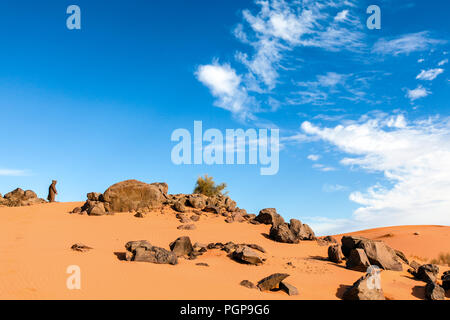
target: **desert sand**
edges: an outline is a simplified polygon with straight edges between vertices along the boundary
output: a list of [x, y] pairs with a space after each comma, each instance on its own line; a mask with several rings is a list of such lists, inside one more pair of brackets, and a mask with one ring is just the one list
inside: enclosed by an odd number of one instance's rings
[[[75, 207], [83, 203], [54, 203], [14, 208], [0, 207], [0, 299], [258, 299], [340, 299], [344, 290], [362, 276], [361, 272], [347, 270], [343, 263], [339, 265], [326, 260], [328, 246], [321, 246], [315, 241], [303, 241], [299, 244], [285, 244], [275, 242], [267, 238], [270, 226], [244, 223], [225, 224], [223, 217], [212, 214], [203, 217], [196, 224], [196, 230], [186, 231], [176, 230], [180, 224], [173, 213], [154, 212], [139, 220], [129, 213], [97, 217], [67, 214]], [[180, 259], [176, 266], [123, 261], [118, 258], [125, 252], [124, 243], [133, 240], [147, 240], [154, 245], [169, 249], [169, 243], [183, 235], [189, 236], [193, 243], [227, 242], [259, 244], [266, 249], [266, 263], [260, 266], [243, 265], [232, 260], [223, 251], [211, 250], [194, 260]], [[384, 241], [394, 248], [403, 251], [409, 259], [424, 262], [450, 250], [450, 226], [402, 226], [356, 232], [355, 234]], [[425, 283], [413, 279], [404, 264], [404, 272], [383, 271], [381, 275], [384, 294], [389, 299], [423, 299]], [[300, 295], [291, 297], [283, 292], [262, 292], [240, 286], [242, 279], [256, 282], [262, 278], [278, 272], [291, 274], [287, 281], [298, 288]], [[75, 264], [81, 268], [81, 290], [70, 290], [66, 288], [67, 267]], [[94, 248], [88, 252], [77, 252], [70, 249], [74, 243], [81, 243]], [[440, 266], [441, 273], [450, 269], [448, 266]], [[207, 263], [209, 267], [195, 265], [200, 262]]]

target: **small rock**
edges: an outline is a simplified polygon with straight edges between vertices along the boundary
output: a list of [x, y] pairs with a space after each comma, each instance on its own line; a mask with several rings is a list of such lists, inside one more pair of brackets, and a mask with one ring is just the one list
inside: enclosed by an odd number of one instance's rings
[[281, 281], [279, 285], [279, 288], [284, 291], [290, 296], [298, 295], [299, 294], [298, 289], [294, 286], [284, 281]]
[[343, 296], [343, 300], [385, 300], [384, 294], [382, 288], [376, 288], [373, 284], [370, 274], [366, 274], [352, 285], [349, 289], [347, 289]]
[[193, 224], [185, 224], [178, 226], [177, 229], [180, 230], [195, 230], [196, 228], [197, 227]]
[[80, 214], [82, 212], [82, 208], [81, 207], [77, 207], [73, 209], [71, 213], [76, 214]]
[[146, 213], [142, 212], [143, 211], [138, 211], [134, 216], [134, 217], [139, 218], [144, 218], [146, 217]]
[[447, 272], [444, 272], [442, 277], [441, 277], [443, 285], [442, 286], [445, 291], [450, 290], [450, 271], [445, 271]]
[[265, 208], [267, 209], [262, 209], [259, 213], [259, 214], [254, 220], [267, 225], [272, 225], [276, 226], [284, 223], [284, 219], [277, 212], [275, 208]]
[[255, 289], [257, 288], [255, 284], [248, 280], [244, 280], [240, 282], [240, 285], [250, 289]]
[[445, 300], [445, 292], [443, 288], [436, 283], [432, 282], [428, 282], [426, 285], [425, 290], [425, 298], [428, 300]]
[[275, 273], [263, 279], [258, 282], [258, 288], [262, 291], [267, 291], [275, 289], [279, 287], [280, 282], [289, 277], [289, 274], [277, 273]]
[[197, 266], [209, 267], [210, 266], [206, 263], [196, 263]]
[[94, 249], [90, 247], [82, 244], [75, 244], [71, 246], [71, 249], [75, 251], [82, 252], [86, 252], [92, 249]]
[[195, 222], [198, 222], [200, 220], [200, 216], [198, 215], [192, 215], [190, 219]]

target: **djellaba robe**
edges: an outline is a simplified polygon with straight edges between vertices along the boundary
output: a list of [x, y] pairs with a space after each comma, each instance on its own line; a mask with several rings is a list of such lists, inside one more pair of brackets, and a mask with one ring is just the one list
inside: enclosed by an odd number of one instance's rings
[[49, 189], [48, 198], [47, 198], [49, 202], [55, 202], [56, 195], [58, 194], [56, 189], [56, 185], [57, 181], [53, 180], [51, 186], [50, 184]]

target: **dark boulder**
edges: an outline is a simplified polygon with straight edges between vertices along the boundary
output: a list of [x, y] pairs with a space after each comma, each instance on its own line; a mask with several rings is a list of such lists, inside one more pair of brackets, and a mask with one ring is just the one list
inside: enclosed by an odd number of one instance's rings
[[330, 245], [328, 248], [328, 259], [333, 262], [338, 263], [342, 262], [344, 258], [344, 256], [342, 252], [341, 247], [339, 244], [333, 244], [335, 245]]
[[271, 225], [276, 226], [284, 223], [284, 219], [277, 212], [275, 208], [265, 208], [267, 209], [262, 209], [259, 213], [259, 214], [254, 220], [263, 224]]
[[353, 249], [350, 254], [350, 255], [347, 259], [346, 267], [349, 269], [357, 271], [366, 272], [368, 267], [370, 266], [370, 263], [367, 256], [364, 251], [365, 250], [359, 249]]
[[432, 282], [428, 282], [426, 285], [425, 290], [425, 298], [428, 300], [445, 300], [445, 292], [443, 288], [436, 283]]
[[178, 264], [177, 257], [174, 253], [162, 248], [153, 246], [147, 241], [143, 240], [144, 241], [134, 241], [128, 242], [125, 246], [128, 252], [126, 253], [127, 260], [131, 261], [142, 262], [146, 262], [158, 264], [169, 264], [174, 265]]
[[176, 256], [180, 257], [181, 256], [188, 256], [194, 251], [190, 238], [186, 236], [184, 236], [178, 238], [170, 244], [170, 248], [172, 252], [176, 254]]
[[366, 274], [352, 285], [351, 287], [347, 289], [343, 295], [343, 300], [385, 300], [384, 294], [382, 289], [377, 287], [373, 285], [372, 275]]
[[288, 277], [289, 277], [289, 274], [279, 273], [275, 273], [259, 281], [257, 287], [262, 291], [267, 291], [275, 289], [280, 287], [279, 286], [280, 282], [284, 280]]
[[231, 255], [232, 258], [237, 261], [243, 263], [255, 265], [259, 265], [263, 263], [263, 259], [253, 250], [250, 248], [246, 246], [239, 246]]

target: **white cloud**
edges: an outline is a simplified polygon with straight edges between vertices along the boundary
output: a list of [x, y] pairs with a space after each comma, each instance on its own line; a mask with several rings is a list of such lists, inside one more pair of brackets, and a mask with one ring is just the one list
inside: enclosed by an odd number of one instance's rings
[[422, 59], [420, 59], [416, 62], [420, 63], [423, 63], [425, 61], [422, 57]]
[[412, 101], [428, 96], [431, 92], [422, 86], [420, 84], [416, 89], [412, 89], [412, 90], [407, 89], [407, 93], [406, 96]]
[[420, 74], [416, 77], [416, 79], [423, 80], [431, 81], [435, 79], [436, 77], [444, 72], [444, 69], [440, 68], [435, 69], [423, 70], [422, 70]]
[[237, 75], [235, 70], [231, 68], [229, 64], [220, 64], [214, 61], [213, 64], [199, 66], [196, 72], [197, 79], [210, 89], [212, 95], [217, 98], [216, 105], [220, 107], [228, 110], [234, 113], [244, 114], [248, 108], [248, 104], [250, 100], [247, 94], [246, 89], [241, 86], [241, 77]]
[[313, 168], [323, 172], [327, 172], [336, 171], [336, 168], [329, 166], [328, 166], [321, 164], [315, 164], [314, 163]]
[[25, 170], [21, 170], [5, 169], [0, 169], [0, 176], [24, 176], [28, 174], [29, 173]]
[[447, 59], [445, 59], [441, 61], [438, 63], [438, 66], [442, 66], [448, 63], [449, 60]]
[[320, 158], [320, 156], [315, 154], [310, 154], [312, 155], [308, 155], [307, 159], [311, 160], [312, 161], [318, 161]]
[[[293, 70], [283, 66], [286, 56], [296, 48], [303, 47], [315, 47], [330, 51], [357, 51], [364, 47], [364, 34], [360, 30], [362, 25], [358, 18], [352, 15], [349, 9], [341, 10], [335, 20], [335, 8], [348, 7], [354, 7], [354, 1], [337, 1], [323, 0], [319, 1], [303, 0], [294, 1], [276, 0], [258, 0], [254, 2], [258, 7], [257, 11], [243, 10], [243, 21], [237, 25], [234, 31], [236, 38], [245, 44], [250, 46], [250, 52], [236, 52], [235, 57], [246, 69], [239, 77], [239, 89], [231, 91], [240, 96], [235, 98], [228, 92], [219, 94], [214, 92], [216, 85], [207, 79], [202, 82], [209, 87], [218, 100], [215, 105], [238, 113], [243, 110], [250, 114], [249, 108], [241, 108], [244, 104], [249, 105], [250, 96], [269, 94], [280, 82], [280, 71]], [[301, 100], [314, 99], [316, 97], [305, 97]], [[258, 109], [250, 111], [258, 112]], [[293, 69], [299, 67], [294, 65]]]
[[382, 39], [378, 40], [375, 44], [372, 51], [376, 53], [397, 55], [404, 54], [409, 54], [413, 52], [421, 51], [425, 51], [436, 45], [445, 43], [446, 41], [435, 39], [429, 37], [429, 32], [424, 31], [422, 32], [407, 34], [401, 36], [390, 40]]
[[323, 191], [328, 193], [339, 192], [344, 191], [348, 189], [346, 186], [338, 185], [340, 184], [324, 184], [322, 190], [323, 188]]
[[[329, 128], [322, 128], [306, 121], [301, 125], [304, 133], [328, 142], [347, 155], [341, 159], [341, 164], [370, 173], [382, 173], [387, 184], [377, 183], [365, 190], [351, 193], [350, 200], [360, 205], [351, 219], [340, 220], [334, 225], [332, 220], [321, 221], [315, 220], [313, 226], [317, 227], [323, 232], [337, 232], [392, 225], [435, 224], [450, 225], [450, 120], [436, 118], [413, 122], [408, 122], [401, 116], [387, 116], [365, 117], [365, 121], [356, 121]], [[401, 125], [391, 126], [396, 123]]]

